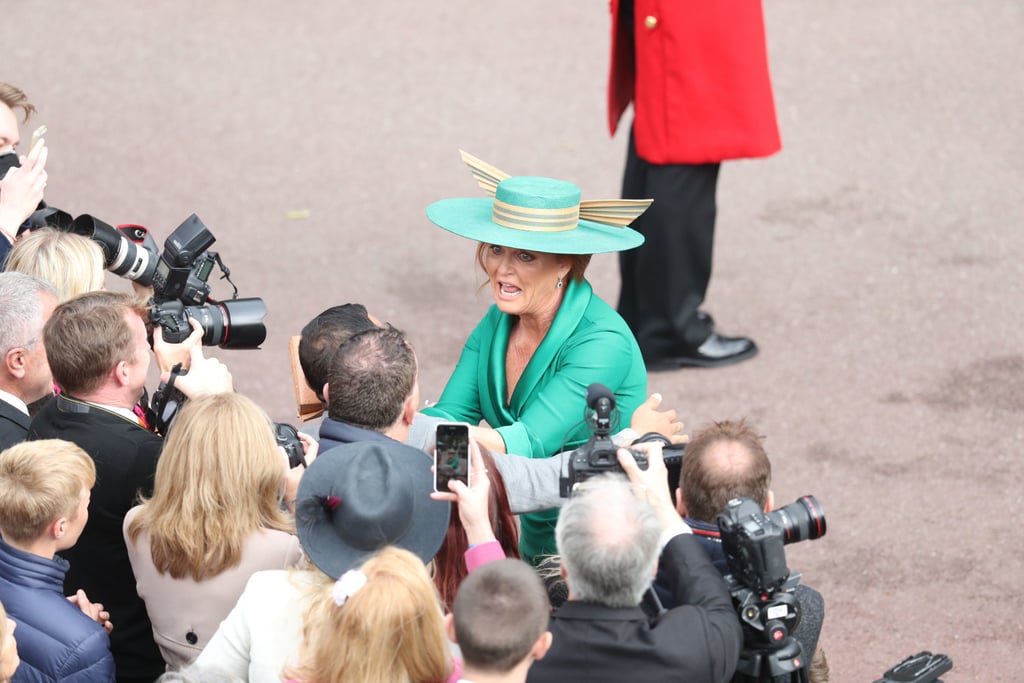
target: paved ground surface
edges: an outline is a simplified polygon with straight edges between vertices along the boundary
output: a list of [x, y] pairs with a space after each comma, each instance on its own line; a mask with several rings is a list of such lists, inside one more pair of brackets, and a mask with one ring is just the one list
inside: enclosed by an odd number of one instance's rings
[[[926, 648], [949, 653], [957, 664], [947, 681], [1015, 681], [1024, 679], [1017, 655], [1024, 644], [1021, 488], [1024, 483], [1024, 232], [1022, 91], [1024, 8], [1014, 0], [847, 3], [767, 2], [768, 31], [784, 151], [770, 160], [728, 164], [721, 175], [718, 250], [708, 305], [725, 332], [750, 333], [762, 347], [758, 359], [732, 369], [654, 374], [650, 383], [695, 426], [715, 418], [749, 416], [768, 437], [780, 503], [813, 492], [826, 508], [829, 530], [824, 540], [788, 546], [789, 562], [829, 600], [825, 643], [836, 681], [868, 682], [904, 655]], [[573, 179], [589, 197], [616, 196], [626, 140], [606, 136], [603, 108], [608, 20], [605, 2], [532, 0], [505, 3], [376, 1], [352, 11], [350, 3], [197, 2], [147, 3], [8, 0], [2, 9], [8, 36], [0, 77], [28, 90], [50, 132], [49, 201], [73, 212], [147, 225], [162, 238], [194, 210], [207, 222], [242, 294], [266, 298], [270, 333], [261, 352], [215, 352], [233, 368], [239, 389], [255, 397], [279, 420], [294, 415], [285, 341], [309, 318], [335, 302], [359, 301], [408, 332], [420, 352], [424, 397], [437, 397], [467, 335], [489, 302], [478, 291], [472, 244], [433, 228], [422, 213], [438, 197], [478, 195], [456, 152], [461, 146], [511, 172]], [[589, 273], [599, 293], [614, 301], [619, 286], [613, 257], [597, 257]]]

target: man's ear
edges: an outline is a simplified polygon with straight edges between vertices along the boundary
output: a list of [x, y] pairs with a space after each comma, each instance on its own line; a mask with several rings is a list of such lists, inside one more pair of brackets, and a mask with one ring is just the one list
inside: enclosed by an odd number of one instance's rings
[[443, 618], [445, 632], [450, 642], [457, 643], [457, 641], [454, 623], [454, 617], [452, 613], [448, 613]]
[[767, 513], [771, 512], [774, 508], [774, 494], [772, 490], [769, 490], [766, 497], [764, 509], [764, 512]]
[[676, 509], [680, 516], [684, 518], [687, 517], [687, 510], [684, 496], [682, 488], [678, 487], [675, 492]]
[[325, 383], [322, 388], [322, 394], [324, 399], [324, 403], [329, 405], [329, 383]]
[[69, 521], [68, 518], [62, 516], [54, 520], [48, 525], [47, 530], [48, 533], [51, 538], [58, 541], [65, 535], [67, 525]]
[[402, 411], [402, 419], [404, 424], [408, 426], [412, 425], [417, 411], [417, 407], [415, 404], [415, 393], [409, 395], [405, 400]]
[[127, 361], [122, 360], [116, 364], [113, 371], [114, 379], [118, 386], [124, 386], [128, 384], [129, 374]]
[[551, 631], [544, 631], [538, 638], [531, 649], [530, 654], [534, 660], [540, 660], [546, 655], [551, 646], [553, 638]]
[[4, 364], [7, 371], [11, 376], [19, 379], [24, 377], [26, 364], [25, 359], [25, 350], [19, 346], [8, 350], [4, 357]]

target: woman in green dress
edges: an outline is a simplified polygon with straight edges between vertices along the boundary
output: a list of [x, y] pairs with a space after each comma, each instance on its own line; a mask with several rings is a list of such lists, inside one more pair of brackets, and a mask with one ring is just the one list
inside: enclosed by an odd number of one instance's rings
[[[598, 381], [615, 393], [619, 413], [628, 418], [646, 397], [647, 374], [638, 345], [626, 324], [613, 309], [596, 295], [583, 275], [593, 253], [627, 250], [643, 244], [643, 236], [626, 226], [651, 203], [647, 200], [580, 202], [580, 189], [566, 181], [535, 177], [511, 177], [463, 153], [480, 185], [495, 198], [449, 199], [431, 204], [426, 214], [437, 225], [460, 236], [478, 241], [477, 256], [495, 301], [466, 342], [459, 361], [438, 403], [423, 410], [427, 415], [471, 423], [473, 437], [490, 449], [540, 459], [583, 444], [591, 434], [583, 418], [587, 386]], [[553, 532], [557, 511], [523, 515], [521, 548], [524, 558], [532, 560], [555, 552]]]

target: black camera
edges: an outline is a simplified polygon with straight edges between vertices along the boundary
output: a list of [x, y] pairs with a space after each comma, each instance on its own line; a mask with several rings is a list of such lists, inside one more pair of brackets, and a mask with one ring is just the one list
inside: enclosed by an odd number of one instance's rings
[[298, 466], [307, 467], [305, 459], [303, 446], [295, 427], [287, 423], [273, 423], [275, 435], [278, 446], [282, 448], [287, 455], [290, 469]]
[[791, 635], [800, 621], [800, 606], [795, 594], [800, 578], [799, 573], [791, 573], [786, 564], [784, 545], [823, 536], [826, 531], [826, 519], [815, 496], [803, 496], [793, 503], [770, 513], [764, 513], [756, 502], [748, 498], [737, 498], [729, 501], [725, 510], [717, 518], [723, 548], [728, 562], [729, 573], [725, 578], [744, 631], [744, 644], [733, 680], [745, 682], [787, 680], [806, 680], [806, 669], [801, 644]]
[[193, 332], [188, 318], [194, 318], [203, 328], [203, 345], [227, 348], [257, 348], [266, 339], [266, 329], [263, 320], [267, 312], [265, 304], [261, 298], [237, 298], [237, 288], [231, 301], [211, 301], [208, 280], [216, 264], [230, 284], [230, 273], [216, 252], [207, 251], [216, 239], [198, 217], [192, 213], [165, 241], [164, 251], [154, 269], [151, 280], [154, 292], [149, 308], [149, 322], [161, 325], [164, 342], [181, 343]]
[[[615, 397], [611, 390], [598, 382], [587, 387], [586, 402], [587, 408], [585, 420], [591, 429], [591, 435], [587, 442], [573, 452], [568, 466], [568, 476], [560, 479], [560, 496], [568, 497], [576, 485], [592, 477], [608, 472], [624, 472], [616, 456], [618, 448], [610, 438], [613, 423], [617, 417]], [[674, 469], [676, 482], [681, 465], [683, 447], [674, 445], [661, 434], [652, 433], [643, 436], [635, 442], [661, 441], [665, 447], [664, 460], [670, 472], [670, 481]], [[640, 469], [646, 470], [648, 466], [647, 453], [629, 447]]]
[[781, 587], [789, 577], [783, 546], [790, 543], [820, 538], [826, 531], [826, 521], [823, 511], [814, 495], [807, 495], [791, 504], [769, 513], [764, 513], [754, 501], [748, 498], [739, 498], [729, 501], [727, 508], [717, 519], [730, 572], [740, 583], [760, 593], [769, 593]]

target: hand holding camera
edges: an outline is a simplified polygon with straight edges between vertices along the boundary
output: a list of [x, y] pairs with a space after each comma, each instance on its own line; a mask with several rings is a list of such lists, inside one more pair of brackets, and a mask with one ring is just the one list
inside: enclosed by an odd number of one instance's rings
[[[622, 469], [633, 484], [635, 495], [653, 506], [663, 529], [674, 529], [679, 533], [687, 533], [689, 529], [676, 510], [673, 504], [668, 482], [668, 471], [663, 458], [663, 446], [661, 442], [653, 441], [635, 445], [632, 449], [619, 448], [617, 454], [618, 461]], [[638, 459], [635, 454], [638, 450], [644, 456]], [[646, 465], [646, 469], [640, 466], [641, 461]]]

